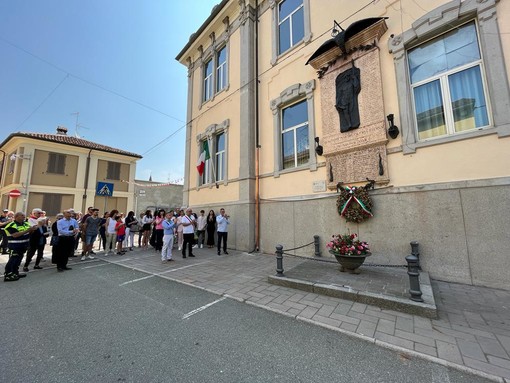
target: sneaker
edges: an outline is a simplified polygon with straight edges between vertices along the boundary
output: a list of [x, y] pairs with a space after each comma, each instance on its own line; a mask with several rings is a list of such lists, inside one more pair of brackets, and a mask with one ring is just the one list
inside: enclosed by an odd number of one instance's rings
[[25, 272], [29, 272], [29, 268], [27, 267], [23, 267], [23, 271]]
[[163, 258], [162, 263], [167, 263], [168, 262], [165, 258], [164, 260]]
[[202, 245], [201, 243], [200, 248], [203, 248], [203, 244]]
[[193, 254], [189, 254], [189, 257], [195, 257], [195, 255]]
[[84, 255], [81, 256], [81, 261], [82, 261], [86, 260], [86, 256]]
[[131, 247], [130, 246], [129, 251], [133, 251], [133, 248]]
[[103, 255], [106, 256], [110, 255], [109, 254], [109, 252], [107, 252]]
[[24, 278], [28, 275], [26, 274], [20, 273], [16, 275], [18, 276], [16, 277], [20, 278]]
[[10, 273], [4, 276], [4, 282], [16, 281], [20, 279], [19, 278], [16, 274], [12, 273]]
[[179, 251], [183, 250], [182, 249], [179, 245], [178, 250]]
[[42, 262], [46, 262], [47, 260], [47, 259], [43, 257], [41, 260]]
[[228, 251], [224, 251], [224, 254], [228, 255], [229, 254]]
[[168, 259], [168, 262], [172, 262], [175, 260], [171, 258], [172, 259]]
[[90, 250], [89, 253], [95, 255], [96, 253], [92, 250]]
[[218, 256], [221, 255], [220, 251], [218, 251], [217, 254]]
[[35, 265], [34, 267], [34, 271], [36, 269], [43, 269], [41, 266], [37, 265]]
[[96, 258], [90, 255], [85, 258], [87, 259], [89, 259], [92, 260]]
[[196, 244], [191, 247], [194, 249], [198, 247], [199, 246]]

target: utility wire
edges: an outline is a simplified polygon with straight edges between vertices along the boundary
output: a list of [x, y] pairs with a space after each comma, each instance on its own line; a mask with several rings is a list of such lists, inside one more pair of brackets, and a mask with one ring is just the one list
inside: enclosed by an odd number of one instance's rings
[[122, 98], [145, 108], [158, 113], [175, 120], [180, 122], [184, 122], [184, 121], [148, 105], [140, 102], [131, 98], [120, 93], [107, 88], [101, 85], [96, 83], [74, 74], [35, 54], [15, 44], [1, 36], [0, 35], [0, 40], [13, 47], [20, 50], [29, 55], [60, 71], [65, 73], [69, 76], [81, 81], [89, 85], [93, 86]]
[[39, 108], [52, 96], [55, 92], [64, 82], [69, 76], [67, 73], [64, 77], [43, 100], [24, 120], [16, 127], [17, 131], [25, 122], [31, 118], [34, 113], [36, 113]]

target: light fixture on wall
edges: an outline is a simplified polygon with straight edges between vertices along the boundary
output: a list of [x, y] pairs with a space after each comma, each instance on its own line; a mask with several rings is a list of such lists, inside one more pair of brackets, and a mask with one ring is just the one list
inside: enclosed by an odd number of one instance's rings
[[387, 119], [389, 123], [388, 135], [393, 139], [397, 138], [399, 134], [399, 130], [397, 126], [395, 125], [394, 124], [394, 116], [393, 114], [389, 114], [387, 117]]
[[334, 37], [340, 33], [340, 31], [344, 31], [344, 30], [334, 19], [334, 24], [331, 32], [331, 36]]
[[322, 156], [323, 154], [323, 146], [319, 144], [319, 137], [315, 137], [316, 147], [315, 146], [315, 151], [317, 155]]

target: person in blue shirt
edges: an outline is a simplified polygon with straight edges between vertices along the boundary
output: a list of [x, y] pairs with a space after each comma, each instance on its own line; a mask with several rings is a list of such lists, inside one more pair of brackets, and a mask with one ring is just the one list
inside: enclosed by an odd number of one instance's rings
[[80, 231], [77, 220], [72, 217], [72, 210], [64, 210], [64, 218], [57, 221], [58, 236], [59, 236], [58, 244], [55, 263], [57, 264], [57, 271], [61, 272], [65, 270], [71, 270], [71, 268], [67, 266], [68, 258], [74, 254], [75, 244], [76, 238]]
[[172, 250], [174, 238], [174, 234], [175, 222], [176, 218], [174, 217], [172, 211], [166, 214], [165, 218], [162, 222], [162, 226], [164, 231], [163, 239], [163, 243], [161, 255], [161, 259], [164, 264], [169, 261], [173, 261], [172, 256]]

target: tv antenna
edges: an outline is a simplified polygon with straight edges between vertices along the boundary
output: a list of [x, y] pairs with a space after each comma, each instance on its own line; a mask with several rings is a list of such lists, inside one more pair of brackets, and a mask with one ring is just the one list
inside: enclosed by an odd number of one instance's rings
[[78, 130], [82, 128], [86, 129], [90, 129], [89, 128], [83, 125], [78, 123], [79, 117], [80, 112], [73, 112], [75, 113], [71, 113], [71, 115], [76, 115], [75, 130], [75, 137], [78, 138], [84, 138], [79, 135]]

